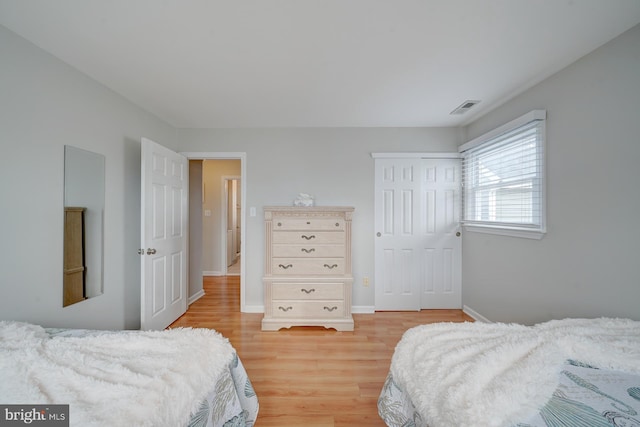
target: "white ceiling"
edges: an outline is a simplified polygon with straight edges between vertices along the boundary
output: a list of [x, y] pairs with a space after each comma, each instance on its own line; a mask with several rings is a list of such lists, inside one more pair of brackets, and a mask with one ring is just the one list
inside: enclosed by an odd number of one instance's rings
[[[0, 0], [0, 23], [176, 127], [422, 127], [463, 125], [559, 70], [640, 22], [640, 0], [196, 0]], [[448, 114], [469, 98], [483, 101], [462, 117]]]

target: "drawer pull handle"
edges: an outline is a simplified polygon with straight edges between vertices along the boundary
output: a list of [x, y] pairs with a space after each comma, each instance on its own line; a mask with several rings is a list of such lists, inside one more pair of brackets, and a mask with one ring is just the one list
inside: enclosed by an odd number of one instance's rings
[[324, 310], [326, 310], [330, 312], [331, 312], [337, 309], [339, 307], [335, 306], [331, 307], [324, 306]]
[[340, 223], [335, 223], [335, 226], [338, 227], [339, 227]]
[[290, 310], [292, 310], [293, 307], [289, 306], [287, 307], [279, 306], [278, 308], [284, 312], [286, 312]]
[[332, 269], [338, 267], [338, 265], [336, 264], [328, 265], [330, 264], [324, 264], [324, 268], [325, 267], [329, 269]]
[[315, 251], [315, 248], [308, 249], [304, 248], [302, 248], [301, 251], [306, 253], [310, 253]]
[[315, 292], [315, 290], [316, 289], [312, 288], [308, 290], [303, 288], [301, 288], [301, 292], [303, 292], [307, 294], [309, 294]]
[[314, 239], [316, 237], [315, 235], [305, 236], [307, 235], [302, 235], [301, 238], [308, 240]]
[[280, 269], [281, 268], [286, 269], [293, 267], [293, 265], [292, 264], [282, 265], [284, 264], [279, 264]]

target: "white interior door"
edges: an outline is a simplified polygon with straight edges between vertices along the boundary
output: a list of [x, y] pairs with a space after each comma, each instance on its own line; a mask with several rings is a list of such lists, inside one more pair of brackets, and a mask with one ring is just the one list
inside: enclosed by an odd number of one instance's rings
[[421, 241], [421, 258], [419, 262], [422, 270], [421, 295], [421, 309], [461, 309], [461, 235], [460, 231], [461, 187], [461, 161], [457, 159], [422, 159], [421, 170], [421, 203], [420, 212], [423, 219]]
[[419, 310], [423, 308], [461, 308], [461, 240], [459, 232], [460, 206], [460, 161], [456, 159], [424, 159], [417, 157], [404, 158], [375, 158], [375, 224], [376, 228], [375, 247], [375, 310]]
[[141, 247], [144, 251], [141, 272], [141, 329], [146, 330], [157, 330], [165, 328], [187, 311], [187, 274], [188, 198], [188, 162], [186, 158], [146, 138], [142, 138], [141, 187]]

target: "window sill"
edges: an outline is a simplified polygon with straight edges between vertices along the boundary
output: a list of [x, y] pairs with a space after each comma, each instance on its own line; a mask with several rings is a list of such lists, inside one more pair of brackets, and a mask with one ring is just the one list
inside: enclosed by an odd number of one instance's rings
[[492, 226], [474, 225], [464, 225], [465, 231], [476, 232], [480, 233], [501, 235], [513, 237], [533, 239], [539, 240], [543, 238], [546, 233], [546, 230], [535, 230], [501, 227]]

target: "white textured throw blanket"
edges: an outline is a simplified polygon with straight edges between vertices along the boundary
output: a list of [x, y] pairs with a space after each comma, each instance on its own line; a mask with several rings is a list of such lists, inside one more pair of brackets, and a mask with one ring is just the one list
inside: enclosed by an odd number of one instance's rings
[[39, 326], [24, 323], [0, 321], [0, 402], [4, 404], [70, 404], [70, 420], [72, 426], [178, 426], [185, 425], [213, 385], [218, 376], [232, 360], [234, 351], [228, 340], [215, 331], [204, 329], [175, 329], [164, 331], [126, 331], [121, 333], [107, 332], [81, 337], [51, 337]]
[[530, 327], [512, 324], [464, 323], [443, 323], [419, 326], [408, 330], [398, 344], [392, 359], [391, 372], [396, 383], [411, 396], [414, 406], [430, 427], [477, 426], [489, 427], [510, 426], [531, 416], [547, 402], [558, 385], [560, 369], [566, 360], [576, 360], [598, 367], [640, 374], [640, 322], [620, 319], [567, 319], [547, 322]]

